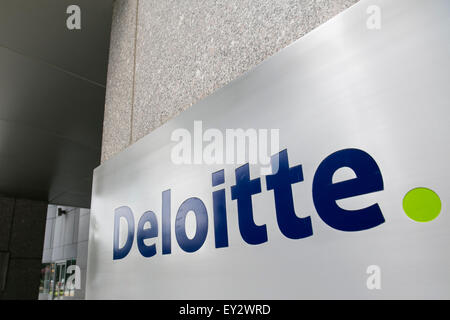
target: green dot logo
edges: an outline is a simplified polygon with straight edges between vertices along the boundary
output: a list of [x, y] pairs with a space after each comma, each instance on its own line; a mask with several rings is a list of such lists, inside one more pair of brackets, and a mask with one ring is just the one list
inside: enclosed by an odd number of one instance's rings
[[406, 194], [403, 200], [403, 208], [407, 216], [413, 220], [419, 222], [428, 222], [434, 220], [439, 214], [441, 210], [441, 201], [438, 195], [434, 191], [427, 188], [422, 187], [418, 187], [411, 190]]

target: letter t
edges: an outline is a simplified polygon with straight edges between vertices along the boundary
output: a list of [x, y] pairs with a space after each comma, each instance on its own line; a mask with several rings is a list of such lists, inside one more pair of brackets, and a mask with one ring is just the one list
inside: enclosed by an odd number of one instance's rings
[[239, 228], [243, 240], [250, 244], [254, 245], [263, 243], [268, 240], [267, 235], [266, 225], [258, 226], [255, 223], [253, 219], [252, 196], [261, 192], [261, 187], [260, 178], [250, 180], [249, 165], [248, 163], [235, 170], [236, 181], [236, 185], [231, 187], [231, 192], [232, 200], [237, 200]]
[[282, 233], [287, 237], [291, 239], [298, 239], [308, 237], [313, 234], [312, 226], [310, 217], [300, 218], [296, 216], [294, 206], [292, 189], [291, 184], [303, 181], [302, 165], [298, 165], [290, 168], [289, 165], [287, 149], [286, 149], [271, 157], [272, 172], [274, 174], [266, 176], [266, 180], [267, 190], [274, 190], [275, 205], [278, 225]]

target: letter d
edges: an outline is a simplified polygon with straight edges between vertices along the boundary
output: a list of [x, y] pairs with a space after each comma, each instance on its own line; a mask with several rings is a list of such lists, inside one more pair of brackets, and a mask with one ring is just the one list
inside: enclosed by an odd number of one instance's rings
[[[123, 259], [129, 252], [132, 246], [134, 237], [135, 226], [134, 217], [132, 212], [130, 208], [126, 206], [123, 206], [115, 209], [114, 226], [114, 232], [113, 255], [113, 260]], [[127, 238], [125, 245], [121, 248], [119, 248], [120, 244], [120, 218], [124, 217], [126, 219], [128, 227]]]
[[263, 305], [263, 312], [261, 313], [265, 314], [269, 314], [271, 309], [270, 310], [270, 306], [268, 305]]

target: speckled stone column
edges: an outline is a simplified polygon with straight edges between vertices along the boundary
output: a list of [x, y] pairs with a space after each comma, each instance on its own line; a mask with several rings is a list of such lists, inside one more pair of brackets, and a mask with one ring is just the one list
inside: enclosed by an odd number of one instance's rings
[[0, 196], [0, 300], [7, 299], [37, 299], [39, 292], [40, 275], [42, 264], [42, 255], [45, 231], [47, 208], [47, 203], [43, 201], [37, 201], [33, 200], [12, 198]]
[[267, 58], [358, 1], [356, 0], [229, 0], [225, 1], [205, 0], [116, 0], [114, 6], [107, 85], [102, 151], [102, 163], [108, 159], [206, 96], [248, 71]]

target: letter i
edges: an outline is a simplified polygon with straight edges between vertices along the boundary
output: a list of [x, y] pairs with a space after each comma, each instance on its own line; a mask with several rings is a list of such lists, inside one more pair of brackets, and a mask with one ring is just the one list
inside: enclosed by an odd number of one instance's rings
[[[227, 219], [226, 207], [225, 194], [225, 189], [222, 189], [212, 192], [213, 201], [214, 223], [215, 240], [215, 244], [216, 248], [228, 247]], [[214, 187], [219, 185], [224, 184], [225, 180], [223, 168], [222, 170], [212, 173], [212, 186]]]

